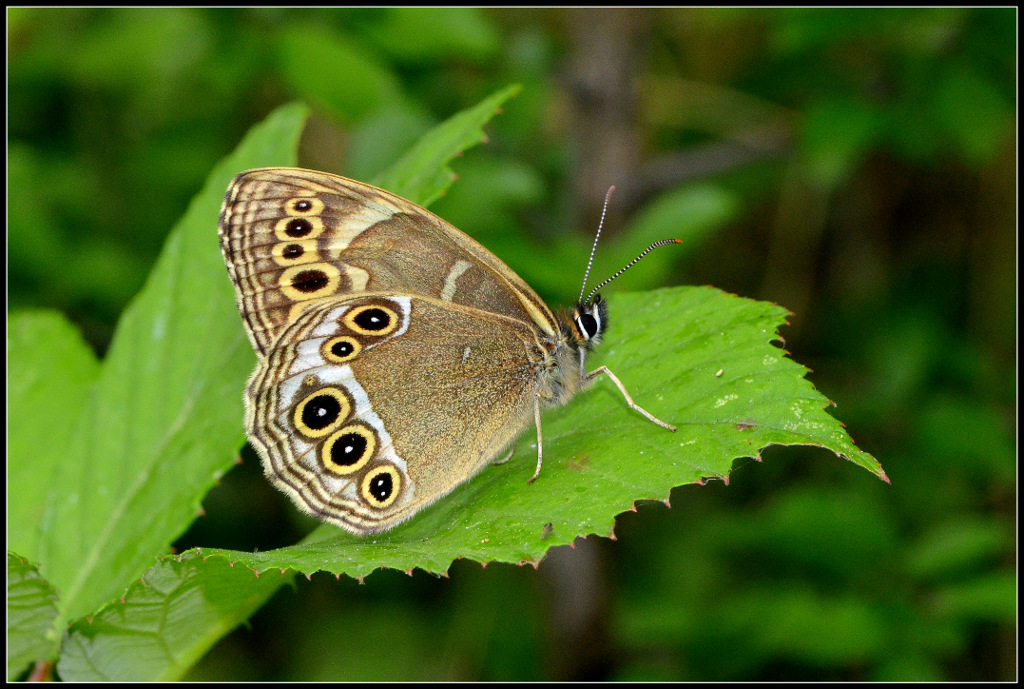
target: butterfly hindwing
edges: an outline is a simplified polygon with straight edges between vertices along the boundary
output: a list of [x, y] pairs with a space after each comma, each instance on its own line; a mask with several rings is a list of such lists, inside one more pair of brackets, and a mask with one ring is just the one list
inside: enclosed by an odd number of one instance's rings
[[270, 354], [262, 360], [250, 382], [247, 398], [247, 429], [271, 479], [308, 512], [357, 533], [370, 533], [391, 527], [440, 498], [483, 468], [498, 451], [511, 442], [532, 419], [534, 370], [525, 349], [535, 340], [530, 330], [513, 319], [420, 296], [372, 293], [345, 297], [312, 306], [286, 327]]

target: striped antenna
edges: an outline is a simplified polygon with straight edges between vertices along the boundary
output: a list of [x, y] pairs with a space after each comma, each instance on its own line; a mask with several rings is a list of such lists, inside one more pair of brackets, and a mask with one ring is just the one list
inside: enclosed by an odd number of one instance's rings
[[599, 290], [621, 275], [651, 251], [658, 247], [670, 244], [681, 244], [683, 240], [675, 239], [665, 239], [654, 243], [647, 248], [635, 258], [612, 276], [602, 282], [592, 290], [583, 304], [590, 304], [593, 297]]
[[607, 191], [597, 232], [592, 248], [592, 250], [585, 273], [580, 295], [580, 303], [583, 303], [582, 299], [589, 276], [593, 261], [605, 218], [611, 195], [615, 188], [613, 184]]

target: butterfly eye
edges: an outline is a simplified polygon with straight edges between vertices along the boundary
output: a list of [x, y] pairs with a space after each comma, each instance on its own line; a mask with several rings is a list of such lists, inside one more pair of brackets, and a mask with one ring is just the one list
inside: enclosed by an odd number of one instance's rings
[[598, 334], [600, 328], [600, 324], [597, 318], [593, 314], [579, 314], [576, 318], [576, 325], [579, 332], [583, 337], [583, 339], [588, 341], [593, 338]]

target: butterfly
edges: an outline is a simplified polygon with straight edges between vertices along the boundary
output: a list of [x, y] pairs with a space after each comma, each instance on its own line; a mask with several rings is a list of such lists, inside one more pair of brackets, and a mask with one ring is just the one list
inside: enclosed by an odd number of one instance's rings
[[358, 535], [378, 533], [414, 516], [492, 463], [506, 462], [512, 453], [496, 460], [532, 421], [537, 426], [538, 462], [531, 483], [540, 475], [543, 458], [541, 409], [563, 404], [602, 374], [612, 379], [630, 407], [664, 428], [676, 430], [634, 403], [622, 382], [604, 366], [587, 373], [584, 358], [600, 340], [608, 321], [607, 304], [596, 291], [655, 247], [680, 240], [665, 240], [654, 245], [576, 304], [574, 309], [556, 313], [507, 265], [470, 237], [418, 205], [373, 186], [331, 174], [296, 168], [261, 168], [239, 173], [228, 187], [219, 218], [220, 244], [245, 329], [259, 362], [245, 389], [245, 428], [269, 479], [304, 511]]

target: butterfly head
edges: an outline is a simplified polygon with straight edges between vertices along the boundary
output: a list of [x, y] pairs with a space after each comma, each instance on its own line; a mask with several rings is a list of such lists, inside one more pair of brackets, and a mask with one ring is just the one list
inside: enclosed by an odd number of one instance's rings
[[571, 313], [571, 324], [569, 328], [570, 341], [575, 343], [577, 347], [589, 350], [599, 343], [608, 323], [608, 313], [607, 304], [599, 295], [595, 295], [590, 301], [578, 303]]
[[608, 315], [607, 304], [601, 298], [598, 291], [621, 275], [652, 250], [663, 245], [683, 243], [678, 239], [664, 239], [651, 245], [630, 262], [614, 274], [593, 288], [587, 297], [583, 297], [593, 262], [610, 198], [615, 187], [611, 186], [607, 192], [599, 224], [584, 277], [579, 300], [571, 315], [571, 326], [567, 328], [569, 341], [575, 344], [577, 350], [589, 350], [599, 343], [608, 323]]

